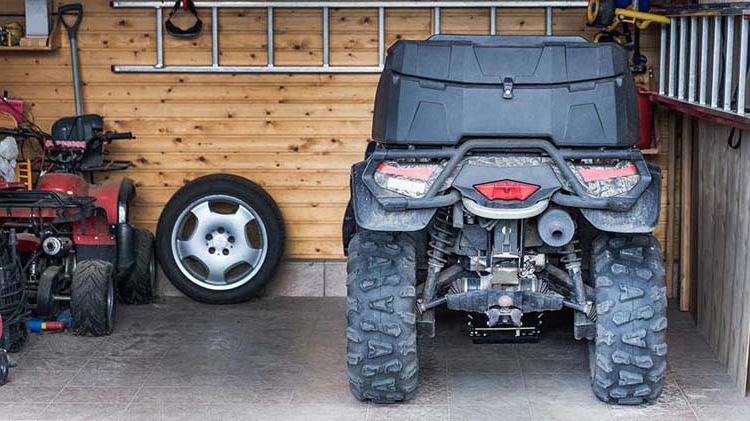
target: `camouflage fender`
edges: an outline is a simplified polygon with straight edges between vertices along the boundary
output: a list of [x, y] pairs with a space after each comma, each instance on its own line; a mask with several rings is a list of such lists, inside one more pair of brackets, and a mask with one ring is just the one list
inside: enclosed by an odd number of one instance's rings
[[396, 211], [387, 211], [377, 200], [364, 183], [362, 179], [362, 174], [365, 168], [366, 162], [361, 162], [353, 165], [351, 180], [352, 203], [356, 222], [359, 227], [367, 230], [376, 231], [401, 232], [411, 232], [420, 230], [426, 227], [436, 212], [436, 208]]
[[626, 212], [582, 208], [581, 211], [584, 217], [596, 228], [602, 231], [618, 233], [649, 233], [654, 231], [657, 225], [660, 207], [661, 173], [660, 168], [654, 165], [649, 165], [649, 170], [652, 176], [651, 184], [630, 209]]

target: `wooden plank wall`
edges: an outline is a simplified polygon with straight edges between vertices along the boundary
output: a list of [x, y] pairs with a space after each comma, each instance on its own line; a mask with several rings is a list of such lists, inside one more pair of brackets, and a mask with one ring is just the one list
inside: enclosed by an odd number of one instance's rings
[[697, 214], [694, 234], [697, 238], [697, 265], [693, 271], [697, 285], [697, 314], [698, 326], [705, 337], [739, 387], [744, 391], [748, 380], [748, 356], [750, 344], [750, 213], [750, 142], [746, 138], [737, 150], [727, 147], [729, 128], [703, 123], [698, 124], [696, 164], [697, 189], [696, 194], [697, 205], [694, 209]]
[[[250, 178], [264, 186], [281, 206], [289, 234], [288, 253], [291, 258], [341, 258], [340, 225], [348, 195], [348, 175], [350, 164], [361, 159], [370, 132], [372, 107], [378, 75], [259, 75], [113, 74], [109, 67], [114, 64], [153, 64], [155, 60], [155, 30], [152, 10], [111, 10], [105, 0], [83, 0], [86, 13], [79, 37], [85, 111], [105, 115], [110, 128], [136, 133], [138, 141], [118, 143], [111, 148], [111, 158], [134, 160], [135, 169], [115, 175], [133, 177], [140, 192], [134, 212], [137, 224], [153, 229], [163, 206], [172, 193], [190, 179], [213, 172], [230, 172]], [[61, 49], [51, 53], [0, 53], [0, 88], [29, 101], [36, 122], [47, 129], [56, 118], [73, 113], [68, 43], [64, 36]], [[377, 10], [330, 10], [331, 64], [377, 64]], [[286, 10], [275, 12], [275, 51], [277, 64], [315, 64], [321, 62], [321, 12], [317, 10]], [[266, 64], [265, 12], [261, 10], [236, 10], [220, 12], [221, 64]], [[429, 10], [396, 10], [386, 13], [387, 45], [400, 38], [420, 39], [429, 35], [432, 23]], [[210, 64], [210, 30], [197, 39], [188, 41], [165, 38], [165, 61], [169, 64]], [[540, 9], [498, 10], [497, 28], [500, 34], [543, 34], [545, 13]], [[442, 10], [443, 33], [487, 33], [490, 23], [488, 10]], [[555, 10], [553, 24], [555, 34], [592, 36], [593, 32], [584, 25], [584, 10]], [[643, 36], [643, 51], [657, 64], [658, 41], [653, 30]], [[22, 11], [22, 0], [11, 0], [0, 3], [0, 12]], [[658, 237], [665, 241], [666, 201], [665, 193]], [[210, 12], [203, 12], [204, 28], [210, 28]], [[666, 149], [655, 160], [666, 167]], [[665, 170], [664, 187], [670, 175]]]

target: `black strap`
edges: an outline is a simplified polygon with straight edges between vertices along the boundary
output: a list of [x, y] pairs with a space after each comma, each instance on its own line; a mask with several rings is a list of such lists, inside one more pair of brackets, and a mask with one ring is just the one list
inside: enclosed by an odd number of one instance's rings
[[[202, 21], [199, 17], [196, 9], [193, 0], [176, 0], [176, 1], [171, 11], [165, 24], [165, 28], [170, 35], [180, 38], [193, 38], [199, 35], [202, 30]], [[184, 29], [177, 26], [172, 22], [172, 19], [181, 8], [181, 3], [183, 8], [194, 16], [195, 20], [195, 24], [188, 28]]]

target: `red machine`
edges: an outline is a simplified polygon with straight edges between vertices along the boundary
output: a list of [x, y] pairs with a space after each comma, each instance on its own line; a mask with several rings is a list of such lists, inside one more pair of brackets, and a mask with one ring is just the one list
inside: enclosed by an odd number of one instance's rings
[[128, 179], [90, 185], [85, 174], [128, 168], [129, 163], [103, 160], [103, 147], [114, 140], [132, 138], [131, 134], [104, 131], [102, 118], [96, 114], [59, 119], [53, 126], [50, 135], [21, 121], [19, 129], [0, 129], [0, 133], [22, 139], [37, 139], [43, 148], [45, 156], [34, 164], [39, 175], [32, 190], [27, 190], [24, 183], [0, 181], [0, 235], [13, 237], [25, 271], [28, 302], [31, 312], [40, 318], [55, 318], [65, 306], [71, 309], [73, 331], [79, 334], [97, 336], [110, 334], [114, 326], [116, 294], [126, 303], [146, 303], [151, 301], [155, 277], [153, 250], [153, 236], [147, 231], [134, 229], [129, 222], [128, 208], [135, 196], [134, 183]]

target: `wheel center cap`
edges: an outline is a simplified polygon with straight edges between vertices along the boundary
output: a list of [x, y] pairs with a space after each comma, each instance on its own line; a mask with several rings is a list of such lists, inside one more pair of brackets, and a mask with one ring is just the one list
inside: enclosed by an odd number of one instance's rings
[[228, 236], [225, 234], [216, 234], [213, 238], [212, 245], [217, 249], [221, 250], [227, 248], [229, 245]]

